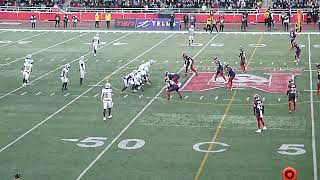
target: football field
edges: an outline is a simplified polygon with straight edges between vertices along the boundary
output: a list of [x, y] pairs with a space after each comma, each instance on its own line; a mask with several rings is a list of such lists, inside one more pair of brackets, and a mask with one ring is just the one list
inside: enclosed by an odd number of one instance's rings
[[[298, 180], [318, 180], [320, 148], [319, 144], [320, 134], [320, 98], [315, 92], [317, 83], [316, 64], [320, 62], [320, 35], [315, 33], [298, 35], [297, 42], [302, 48], [301, 61], [299, 65], [293, 62], [295, 53], [290, 50], [290, 39], [287, 33], [223, 33], [217, 34], [197, 33], [194, 46], [188, 46], [187, 33], [156, 33], [121, 31], [100, 32], [100, 43], [97, 56], [93, 56], [91, 43], [96, 31], [24, 31], [0, 30], [0, 173], [0, 180], [11, 179], [15, 173], [21, 173], [23, 179], [34, 180], [110, 180], [266, 180], [281, 180], [281, 170], [289, 165], [298, 171]], [[151, 59], [156, 60], [150, 69], [151, 86], [145, 85], [144, 90], [132, 94], [129, 89], [122, 95], [123, 77]], [[233, 91], [229, 90], [219, 77], [216, 82], [211, 81], [216, 69], [212, 62], [215, 55], [224, 63], [231, 65], [237, 72]], [[102, 120], [102, 104], [100, 100], [101, 86], [108, 82], [112, 84], [114, 106], [112, 110], [113, 118], [106, 121]], [[165, 71], [181, 73], [182, 100], [174, 91], [172, 99], [168, 101], [164, 81]], [[264, 119], [268, 130], [256, 135], [257, 124], [253, 112], [253, 94], [258, 94], [263, 98], [265, 109]], [[299, 93], [297, 111], [289, 114], [286, 95], [287, 81], [292, 78], [296, 80]], [[31, 84], [26, 87], [21, 87], [22, 81], [21, 68], [24, 62], [24, 57], [29, 53], [33, 55], [33, 71], [30, 78]], [[183, 51], [195, 58], [199, 75], [184, 75], [182, 55]], [[65, 63], [71, 63], [68, 91], [61, 91], [60, 73]], [[79, 85], [79, 58], [81, 54], [85, 56], [87, 73], [82, 86]], [[246, 51], [248, 70], [244, 75], [239, 68], [239, 49], [241, 45]]]

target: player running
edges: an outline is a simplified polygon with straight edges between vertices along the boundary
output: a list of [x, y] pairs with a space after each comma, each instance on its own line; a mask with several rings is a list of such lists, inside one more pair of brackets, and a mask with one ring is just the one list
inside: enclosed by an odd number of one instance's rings
[[214, 62], [217, 67], [217, 69], [216, 74], [214, 78], [214, 83], [216, 80], [218, 75], [220, 75], [225, 81], [226, 84], [227, 82], [227, 81], [224, 75], [223, 74], [223, 66], [222, 66], [220, 61], [216, 56], [214, 59]]
[[166, 72], [165, 75], [165, 79], [167, 95], [167, 99], [170, 100], [171, 98], [171, 92], [176, 91], [180, 98], [181, 99], [182, 99], [182, 95], [180, 91], [179, 90], [181, 86], [181, 83], [179, 81], [180, 75], [176, 73], [172, 73]]
[[300, 63], [301, 55], [301, 50], [300, 46], [296, 43], [293, 43], [294, 53], [295, 51], [295, 57], [294, 55], [295, 60], [294, 63], [295, 61], [298, 66], [299, 61]]
[[244, 74], [246, 71], [246, 66], [245, 68], [246, 59], [245, 52], [242, 46], [241, 45], [239, 50], [240, 52], [239, 56], [240, 60], [240, 69]]
[[189, 39], [189, 46], [191, 46], [194, 42], [195, 35], [195, 31], [193, 27], [190, 27], [188, 31]]
[[289, 35], [291, 44], [291, 48], [293, 48], [293, 43], [295, 42], [296, 34], [293, 28], [290, 28], [290, 30]]
[[292, 111], [292, 104], [293, 102], [294, 112], [296, 112], [296, 108], [297, 104], [296, 105], [297, 93], [297, 87], [295, 83], [294, 84], [294, 80], [290, 79], [289, 81], [287, 94], [288, 98], [288, 112], [291, 113]]
[[24, 65], [21, 69], [22, 74], [23, 78], [22, 85], [23, 87], [27, 87], [26, 86], [29, 81], [29, 77], [32, 71], [33, 63], [32, 56], [29, 54], [28, 56], [27, 54]]
[[94, 56], [96, 56], [97, 51], [98, 47], [99, 42], [100, 44], [100, 39], [99, 34], [98, 32], [93, 38], [92, 42], [93, 44], [93, 48]]
[[79, 65], [80, 79], [80, 86], [82, 86], [84, 77], [86, 72], [85, 65], [84, 56], [81, 56], [79, 61]]
[[189, 56], [184, 52], [183, 55], [184, 64], [185, 68], [185, 75], [186, 77], [188, 73], [188, 69], [190, 69], [198, 75], [198, 74], [194, 66], [194, 59]]
[[108, 108], [108, 116], [109, 120], [111, 117], [112, 119], [111, 110], [113, 106], [112, 95], [112, 88], [110, 83], [107, 83], [102, 90], [101, 96], [101, 100], [103, 104], [103, 119], [105, 122], [106, 118], [106, 111]]
[[320, 96], [320, 64], [317, 64], [317, 76], [318, 80], [317, 87], [317, 95]]
[[262, 101], [259, 96], [260, 95], [255, 94], [254, 96], [253, 107], [254, 116], [256, 117], [257, 122], [258, 130], [254, 131], [257, 133], [261, 133], [261, 124], [263, 125], [262, 130], [266, 130], [267, 129], [265, 123], [263, 119], [264, 111], [264, 106]]
[[234, 79], [236, 74], [235, 73], [235, 72], [232, 67], [231, 67], [227, 64], [225, 67], [228, 73], [228, 78], [229, 76], [228, 82], [228, 86], [230, 90], [232, 90], [233, 84], [233, 79]]
[[62, 91], [64, 90], [68, 90], [67, 87], [68, 81], [69, 81], [68, 77], [70, 66], [69, 62], [68, 64], [65, 65], [62, 70], [61, 75], [61, 80], [63, 84], [62, 85]]

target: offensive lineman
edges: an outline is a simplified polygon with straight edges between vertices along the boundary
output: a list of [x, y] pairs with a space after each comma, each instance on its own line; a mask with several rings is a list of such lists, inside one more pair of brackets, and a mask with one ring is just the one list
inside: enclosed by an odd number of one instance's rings
[[296, 107], [297, 91], [297, 87], [293, 80], [291, 78], [289, 81], [287, 93], [288, 99], [288, 112], [291, 113], [292, 111], [292, 106], [291, 106], [293, 102], [294, 112], [296, 112]]
[[100, 44], [100, 39], [99, 34], [98, 32], [93, 38], [92, 42], [93, 44], [93, 48], [94, 56], [96, 56], [97, 51], [98, 47], [99, 42]]
[[240, 57], [240, 71], [241, 69], [244, 74], [246, 72], [246, 68], [245, 65], [246, 61], [245, 52], [242, 46], [241, 45], [239, 51], [240, 49], [239, 59]]
[[190, 27], [188, 32], [189, 38], [189, 46], [191, 46], [193, 44], [195, 36], [194, 28]]
[[84, 56], [81, 56], [79, 61], [79, 65], [80, 79], [80, 86], [82, 86], [84, 77], [86, 72], [85, 67], [85, 65]]
[[62, 91], [64, 90], [68, 90], [67, 88], [68, 80], [69, 82], [68, 75], [70, 67], [70, 64], [69, 63], [65, 65], [62, 70], [61, 75], [61, 80], [63, 84], [62, 85]]
[[194, 66], [194, 59], [189, 56], [184, 52], [183, 55], [184, 64], [185, 68], [185, 75], [186, 77], [188, 73], [188, 69], [190, 69], [198, 75], [198, 74]]
[[32, 55], [30, 54], [28, 54], [25, 59], [25, 61], [24, 65], [21, 69], [21, 70], [23, 77], [22, 86], [25, 87], [26, 87], [26, 86], [29, 81], [29, 77], [32, 71], [32, 65], [33, 67], [32, 63], [33, 65]]
[[254, 96], [253, 107], [254, 116], [256, 117], [258, 129], [258, 130], [254, 132], [259, 133], [261, 133], [261, 123], [263, 126], [262, 130], [266, 130], [267, 129], [265, 125], [265, 123], [263, 119], [264, 110], [264, 106], [262, 101], [259, 96], [260, 95], [255, 94]]
[[108, 83], [104, 85], [106, 86], [102, 89], [101, 97], [101, 100], [103, 104], [103, 119], [105, 122], [106, 118], [106, 111], [108, 108], [108, 116], [109, 120], [111, 117], [112, 119], [111, 110], [113, 106], [112, 97], [112, 90], [111, 85], [112, 84]]

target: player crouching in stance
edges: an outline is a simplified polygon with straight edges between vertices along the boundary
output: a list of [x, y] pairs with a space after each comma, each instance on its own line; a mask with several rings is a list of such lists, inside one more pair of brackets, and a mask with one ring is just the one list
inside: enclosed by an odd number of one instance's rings
[[149, 70], [152, 64], [153, 64], [157, 61], [153, 60], [149, 60], [149, 61], [139, 66], [138, 72], [140, 73], [141, 77], [143, 82], [145, 82], [149, 85], [151, 85], [151, 83], [149, 77]]
[[27, 87], [26, 86], [29, 81], [29, 77], [32, 71], [33, 64], [32, 55], [30, 54], [28, 54], [25, 59], [25, 62], [22, 68], [21, 69], [22, 74], [23, 78], [22, 85], [23, 87]]
[[190, 27], [188, 31], [189, 39], [189, 46], [191, 46], [194, 42], [195, 35], [194, 28], [192, 27]]
[[320, 64], [317, 64], [317, 76], [318, 80], [317, 87], [317, 95], [320, 96]]
[[259, 96], [260, 95], [255, 94], [254, 97], [253, 106], [254, 116], [256, 117], [258, 130], [254, 132], [259, 133], [261, 133], [261, 124], [263, 125], [262, 130], [266, 130], [267, 129], [265, 125], [265, 123], [263, 119], [264, 110], [264, 106], [262, 101]]
[[112, 97], [112, 90], [111, 85], [112, 84], [108, 83], [104, 85], [106, 86], [102, 89], [101, 97], [101, 100], [103, 104], [103, 120], [106, 120], [106, 111], [108, 108], [108, 116], [109, 120], [111, 117], [112, 119], [111, 110], [113, 106]]
[[228, 86], [230, 90], [232, 90], [233, 84], [233, 79], [234, 79], [236, 74], [235, 73], [235, 72], [232, 67], [231, 67], [227, 64], [225, 67], [226, 70], [228, 74], [228, 79], [229, 77], [228, 82]]
[[198, 75], [198, 74], [195, 68], [194, 63], [194, 59], [189, 56], [184, 52], [183, 55], [184, 64], [185, 68], [185, 75], [186, 77], [188, 73], [188, 69], [190, 69]]
[[244, 74], [246, 72], [246, 68], [245, 65], [246, 61], [245, 52], [242, 46], [241, 45], [239, 50], [240, 52], [239, 56], [240, 60], [240, 69]]
[[99, 34], [98, 32], [93, 38], [92, 42], [93, 44], [93, 48], [94, 56], [96, 56], [97, 51], [98, 47], [99, 42], [100, 44], [100, 39]]
[[297, 89], [296, 85], [292, 79], [290, 79], [288, 85], [287, 95], [288, 97], [288, 112], [291, 113], [292, 111], [292, 104], [293, 102], [294, 112], [296, 112], [296, 105], [297, 107], [296, 103], [297, 93]]
[[62, 91], [64, 90], [68, 90], [67, 88], [68, 80], [69, 82], [68, 75], [70, 67], [70, 64], [69, 63], [65, 65], [62, 70], [61, 75], [61, 80], [63, 84], [62, 85]]
[[80, 86], [82, 86], [84, 77], [86, 72], [85, 69], [85, 65], [84, 56], [81, 56], [79, 61], [79, 65], [80, 79]]
[[176, 91], [180, 98], [181, 99], [182, 99], [182, 95], [180, 91], [179, 90], [181, 86], [181, 83], [179, 82], [180, 74], [176, 73], [173, 73], [165, 72], [165, 79], [167, 95], [167, 99], [170, 100], [171, 98], [171, 93], [172, 91]]
[[141, 89], [143, 92], [142, 83], [141, 74], [136, 70], [135, 70], [131, 73], [130, 73], [124, 77], [124, 86], [122, 90], [122, 94], [131, 84], [131, 88], [133, 94], [135, 92], [139, 89]]
[[215, 56], [214, 61], [215, 65], [217, 66], [217, 70], [214, 78], [214, 82], [215, 82], [219, 74], [225, 81], [226, 84], [227, 82], [227, 81], [224, 75], [223, 74], [223, 66], [221, 64], [220, 60], [216, 57]]

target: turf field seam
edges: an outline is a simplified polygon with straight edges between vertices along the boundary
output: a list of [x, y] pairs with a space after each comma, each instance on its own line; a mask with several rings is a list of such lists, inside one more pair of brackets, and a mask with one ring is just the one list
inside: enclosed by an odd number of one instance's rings
[[[128, 30], [80, 30], [58, 30], [46, 29], [48, 30], [42, 29], [43, 30], [36, 29], [38, 30], [32, 29], [0, 29], [0, 31], [11, 32], [47, 32], [45, 31], [52, 32], [60, 32], [65, 33], [67, 32], [72, 33], [76, 32], [80, 33], [82, 32], [97, 33], [95, 32], [104, 33], [120, 33], [129, 32], [141, 34], [148, 34], [152, 33], [161, 34], [174, 34], [172, 33], [179, 34], [188, 34], [188, 31], [148, 31]], [[262, 32], [264, 31], [258, 32], [246, 32], [235, 31], [231, 32], [218, 32], [221, 34], [245, 34], [260, 35], [264, 34], [269, 35], [287, 35], [290, 33], [288, 32]], [[299, 34], [306, 35], [304, 34], [316, 35], [320, 35], [320, 33], [318, 32], [300, 32]], [[211, 32], [199, 31], [194, 32], [197, 34], [208, 34]]]
[[[76, 179], [76, 180], [80, 180], [92, 166], [96, 163], [111, 146], [119, 139], [136, 120], [149, 106], [153, 103], [162, 92], [165, 88], [164, 86], [147, 104], [147, 105], [143, 107], [141, 111], [137, 114], [117, 136], [104, 148], [101, 152], [81, 173]], [[219, 35], [217, 34], [214, 36], [213, 36], [207, 44], [199, 50], [199, 51], [193, 58], [197, 57], [210, 43]], [[178, 71], [180, 72], [185, 68], [183, 67]]]
[[[0, 149], [0, 153], [2, 152], [11, 146], [24, 137], [33, 131], [46, 122], [54, 116], [59, 113], [74, 102], [90, 91], [94, 88], [94, 86], [89, 88], [81, 94], [75, 98], [53, 113], [49, 116], [33, 127], [27, 131], [11, 142], [2, 148]], [[123, 68], [135, 61], [135, 60], [139, 58], [159, 45], [166, 40], [173, 36], [175, 34], [170, 34], [172, 35], [168, 36], [147, 50], [142, 53], [132, 60], [128, 62], [121, 67], [114, 71], [110, 74], [98, 82], [97, 81], [96, 85], [100, 84], [106, 80], [111, 76], [119, 71]], [[121, 37], [123, 38], [131, 34], [131, 33]], [[88, 53], [89, 54], [93, 52]], [[53, 94], [54, 93], [50, 94], [53, 95]], [[118, 40], [113, 40], [116, 41]], [[110, 43], [112, 43], [111, 41]]]
[[[79, 35], [69, 39], [53, 45], [38, 51], [33, 53], [30, 54], [33, 55], [34, 55], [42, 52], [52, 48], [60, 45], [73, 40], [85, 35], [89, 34], [90, 33], [86, 33]], [[18, 61], [25, 58], [26, 57], [21, 57], [7, 63], [3, 64], [0, 65], [0, 68], [4, 66], [6, 66]]]
[[[237, 89], [236, 89], [231, 97], [231, 98], [225, 110], [221, 120], [220, 121], [216, 131], [215, 132], [211, 140], [211, 142], [214, 142], [215, 142], [220, 132], [224, 122], [229, 112], [229, 110], [237, 93]], [[214, 148], [214, 144], [212, 143], [210, 143], [209, 147], [208, 147], [207, 151], [204, 156], [197, 171], [196, 172], [194, 179], [194, 180], [198, 180], [205, 164], [208, 158], [209, 154], [210, 151]], [[258, 46], [256, 46], [252, 54], [251, 55], [250, 59], [249, 59], [247, 67], [249, 67], [251, 61], [256, 51]], [[261, 36], [257, 44], [258, 45], [259, 45], [261, 41], [264, 34], [261, 34]]]
[[[314, 112], [313, 97], [313, 93], [314, 92], [310, 91], [310, 110], [311, 122], [312, 130], [311, 134], [312, 138], [312, 148], [313, 166], [313, 174], [314, 180], [318, 180], [317, 173], [317, 157], [316, 152], [315, 127]], [[312, 69], [311, 64], [311, 43], [310, 36], [308, 33], [308, 51], [309, 57], [308, 55], [309, 63], [309, 70], [311, 70]], [[310, 89], [313, 89], [313, 86], [312, 71], [309, 71], [310, 83], [309, 81], [310, 86]]]
[[35, 37], [48, 33], [50, 32], [43, 32], [32, 36], [30, 36], [25, 38], [10, 42], [11, 43], [7, 43], [5, 44], [0, 46], [0, 48], [6, 46], [16, 43], [29, 39]]
[[[40, 79], [41, 79], [46, 76], [49, 75], [49, 74], [61, 69], [61, 65], [60, 67], [57, 67], [57, 68], [50, 71], [46, 73], [31, 81], [30, 83], [32, 83], [39, 80]], [[129, 33], [108, 43], [103, 45], [97, 49], [100, 49], [117, 41], [126, 37], [132, 33]], [[11, 94], [23, 88], [21, 85], [20, 87], [16, 88], [16, 89], [9, 92], [1, 96], [0, 95], [0, 99], [4, 99], [2, 98], [6, 97]], [[76, 58], [71, 61], [67, 63], [72, 63], [78, 60], [78, 58]], [[86, 56], [92, 53], [92, 51], [89, 52], [83, 55], [84, 56]]]

